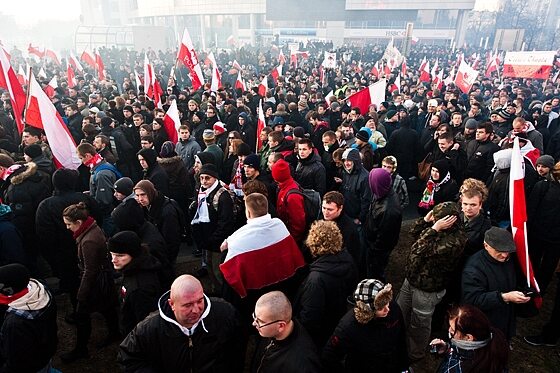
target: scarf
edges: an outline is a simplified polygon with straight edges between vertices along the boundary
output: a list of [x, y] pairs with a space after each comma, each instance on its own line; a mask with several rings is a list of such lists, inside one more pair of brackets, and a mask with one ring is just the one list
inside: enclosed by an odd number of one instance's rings
[[23, 166], [20, 164], [15, 164], [5, 169], [5, 170], [1, 177], [4, 181], [12, 174], [18, 169]]
[[73, 232], [73, 238], [76, 239], [90, 227], [96, 221], [90, 216], [88, 216], [86, 220], [82, 223], [76, 232]]
[[33, 311], [41, 310], [47, 306], [50, 300], [50, 298], [43, 284], [34, 279], [30, 279], [29, 283], [26, 289], [26, 294], [18, 299], [12, 301], [9, 305], [10, 308], [18, 310]]
[[489, 344], [493, 337], [492, 333], [489, 338], [485, 340], [479, 341], [458, 340], [453, 338], [451, 341], [452, 344], [459, 348], [463, 350], [476, 350], [486, 346]]
[[435, 203], [434, 198], [435, 193], [439, 191], [440, 187], [448, 181], [450, 180], [451, 176], [448, 171], [446, 175], [439, 183], [434, 182], [431, 177], [428, 181], [426, 187], [424, 191], [421, 199], [419, 203], [419, 207], [424, 208], [429, 208], [433, 207]]
[[15, 293], [16, 294], [8, 295], [0, 294], [0, 304], [5, 305], [7, 305], [24, 296], [29, 292], [28, 288], [25, 288], [19, 292]]
[[215, 180], [217, 181], [209, 188], [205, 190], [201, 187], [198, 194], [197, 203], [197, 210], [193, 219], [190, 225], [194, 225], [200, 223], [209, 223], [210, 221], [209, 213], [208, 208], [206, 201], [207, 196], [215, 189], [219, 186], [219, 180]]
[[84, 165], [92, 169], [100, 163], [103, 159], [101, 155], [97, 153], [94, 155], [93, 155], [91, 159], [85, 162], [84, 161]]

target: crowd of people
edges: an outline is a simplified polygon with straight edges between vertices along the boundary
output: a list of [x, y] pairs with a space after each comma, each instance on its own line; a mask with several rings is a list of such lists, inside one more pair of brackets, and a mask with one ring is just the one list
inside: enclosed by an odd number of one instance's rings
[[[224, 84], [214, 93], [209, 84], [193, 91], [185, 71], [169, 76], [175, 62], [173, 53], [148, 51], [165, 91], [160, 109], [136, 82], [133, 71], [141, 72], [143, 54], [112, 48], [100, 50], [107, 64], [106, 80], [97, 81], [95, 72], [86, 70], [71, 88], [61, 68], [45, 63], [47, 74], [59, 76], [59, 86], [52, 100], [74, 140], [81, 165], [77, 171], [58, 167], [43, 131], [30, 125], [18, 134], [8, 92], [2, 93], [3, 109], [0, 116], [0, 301], [5, 310], [0, 337], [0, 362], [4, 371], [49, 372], [57, 346], [57, 314], [54, 293], [42, 280], [51, 275], [60, 280], [56, 294], [67, 294], [73, 309], [63, 320], [76, 328], [76, 345], [59, 355], [64, 363], [90, 357], [91, 314], [102, 313], [108, 331], [98, 348], [119, 342], [118, 362], [126, 372], [242, 372], [246, 366], [252, 372], [361, 372], [366, 371], [407, 372], [430, 351], [443, 357], [439, 372], [507, 372], [511, 340], [516, 334], [516, 316], [534, 311], [533, 297], [546, 296], [560, 257], [560, 175], [559, 88], [528, 79], [496, 79], [481, 76], [466, 95], [451, 82], [442, 87], [419, 81], [418, 67], [425, 56], [449, 74], [459, 57], [470, 61], [484, 55], [469, 48], [453, 53], [442, 47], [416, 45], [407, 57], [408, 72], [401, 76], [400, 91], [393, 88], [401, 67], [374, 75], [370, 68], [383, 56], [383, 46], [338, 48], [338, 68], [322, 69], [322, 52], [333, 47], [324, 43], [309, 43], [309, 58], [285, 62], [283, 76], [268, 78], [268, 90], [260, 96], [258, 85], [279, 62], [280, 48], [248, 48], [217, 53]], [[510, 226], [509, 177], [514, 142], [519, 141], [524, 160], [529, 252], [539, 289], [530, 288], [519, 274]], [[402, 233], [405, 208], [419, 213], [410, 230], [414, 242], [407, 250], [403, 287], [395, 290], [385, 269]], [[382, 77], [388, 78], [386, 99], [364, 111], [350, 104], [349, 96]], [[560, 336], [560, 293], [558, 289], [552, 316], [540, 335], [524, 337], [533, 346], [555, 346]], [[186, 244], [201, 265], [195, 273], [177, 273], [177, 255]], [[175, 100], [181, 120], [175, 144], [166, 129], [165, 114]], [[239, 71], [246, 80], [247, 91], [234, 86]], [[410, 185], [422, 186], [419, 200], [408, 193]], [[24, 63], [20, 52], [14, 49], [11, 63]], [[265, 126], [258, 124], [260, 101]], [[25, 358], [23, 348], [35, 357]]]

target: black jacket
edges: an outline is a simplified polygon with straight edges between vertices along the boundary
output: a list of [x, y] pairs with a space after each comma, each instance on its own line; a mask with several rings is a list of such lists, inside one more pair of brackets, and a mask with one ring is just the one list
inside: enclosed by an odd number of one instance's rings
[[511, 256], [507, 262], [499, 262], [490, 256], [486, 250], [482, 250], [471, 256], [463, 270], [462, 279], [462, 302], [475, 306], [485, 313], [492, 324], [503, 332], [505, 336], [509, 339], [515, 335], [515, 323], [514, 304], [508, 304], [503, 301], [501, 294], [516, 290], [516, 277], [514, 263], [515, 257]]
[[314, 373], [321, 372], [321, 368], [320, 359], [315, 346], [312, 340], [304, 328], [298, 321], [294, 320], [294, 325], [292, 333], [285, 340], [277, 340], [270, 338], [259, 338], [251, 367], [251, 373], [285, 373], [289, 372], [308, 373]]
[[393, 132], [388, 140], [386, 148], [387, 153], [396, 157], [398, 162], [398, 173], [406, 179], [417, 174], [417, 164], [420, 159], [419, 150], [419, 138], [417, 132], [412, 129], [408, 126], [403, 126]]
[[528, 198], [527, 206], [528, 222], [528, 231], [530, 236], [538, 237], [538, 239], [556, 245], [560, 243], [560, 229], [556, 229], [560, 226], [560, 206], [558, 202], [560, 199], [560, 184], [555, 181], [542, 180], [536, 184]]
[[162, 193], [166, 196], [169, 196], [169, 178], [167, 174], [163, 168], [158, 164], [157, 160], [157, 156], [156, 152], [152, 149], [142, 149], [136, 154], [142, 156], [148, 165], [147, 169], [143, 170], [143, 179], [151, 181], [155, 188], [157, 190]]
[[[159, 299], [159, 312], [154, 312], [141, 322], [124, 340], [120, 345], [118, 360], [123, 367], [125, 372], [164, 373], [186, 372], [207, 373], [236, 373], [241, 371], [242, 344], [238, 342], [240, 336], [238, 319], [234, 308], [227, 302], [214, 298], [210, 298], [210, 312], [199, 324], [192, 335], [188, 336], [182, 332], [168, 303], [169, 291]], [[209, 306], [207, 297], [205, 303], [205, 309]]]
[[306, 329], [316, 344], [318, 348], [322, 348], [331, 334], [340, 319], [347, 310], [347, 297], [351, 294], [357, 283], [358, 277], [356, 266], [350, 253], [343, 250], [335, 255], [325, 255], [317, 257], [310, 265], [310, 272], [300, 287], [294, 305], [294, 313], [297, 319]]
[[392, 301], [389, 306], [390, 310], [385, 318], [374, 319], [366, 324], [359, 324], [354, 315], [354, 310], [350, 310], [343, 316], [331, 337], [323, 350], [322, 357], [325, 372], [340, 373], [344, 372], [353, 373], [371, 372], [373, 368], [377, 372], [398, 373], [406, 370], [409, 366], [406, 343], [406, 329], [400, 308], [396, 302]]
[[[345, 169], [343, 172], [342, 183], [340, 192], [344, 195], [344, 211], [351, 219], [358, 219], [363, 223], [365, 222], [369, 206], [372, 198], [371, 191], [368, 182], [368, 173], [362, 165], [361, 159], [359, 157], [351, 159], [354, 163], [354, 167], [349, 174]], [[349, 153], [349, 157], [354, 157], [357, 152], [353, 151]]]
[[[467, 241], [465, 245], [464, 256], [470, 256], [479, 251], [484, 249], [484, 238], [485, 232], [491, 228], [491, 222], [489, 218], [481, 211], [479, 215], [472, 219], [464, 222], [464, 228], [465, 232], [467, 236]], [[460, 219], [464, 221], [464, 216], [461, 212]]]
[[358, 264], [360, 256], [360, 239], [358, 231], [358, 225], [354, 223], [354, 220], [349, 217], [343, 211], [340, 215], [335, 221], [343, 237], [343, 247], [351, 254], [355, 261], [356, 266]]
[[125, 266], [122, 270], [123, 277], [120, 292], [121, 314], [121, 334], [126, 335], [141, 321], [151, 312], [155, 311], [157, 307], [157, 303], [163, 289], [159, 280], [159, 274], [161, 266], [157, 259], [148, 253], [144, 253], [139, 256], [133, 257], [131, 262]]
[[181, 216], [182, 212], [177, 202], [165, 197], [162, 193], [158, 192], [156, 197], [151, 204], [149, 209], [144, 208], [144, 212], [146, 219], [154, 225], [155, 225], [165, 240], [166, 244], [166, 253], [171, 263], [175, 262], [179, 249], [183, 231], [183, 220]]
[[402, 218], [402, 209], [399, 201], [392, 188], [385, 197], [373, 200], [370, 206], [365, 225], [365, 236], [371, 243], [376, 250], [389, 252], [397, 245], [400, 233]]
[[494, 164], [493, 154], [500, 149], [498, 146], [490, 140], [483, 142], [475, 140], [476, 141], [470, 141], [467, 145], [467, 162], [464, 174], [464, 178], [475, 178], [486, 183], [490, 175]]
[[326, 173], [325, 168], [321, 162], [319, 155], [312, 153], [310, 156], [303, 160], [299, 159], [295, 172], [294, 178], [303, 189], [312, 189], [320, 193], [322, 197], [326, 191]]

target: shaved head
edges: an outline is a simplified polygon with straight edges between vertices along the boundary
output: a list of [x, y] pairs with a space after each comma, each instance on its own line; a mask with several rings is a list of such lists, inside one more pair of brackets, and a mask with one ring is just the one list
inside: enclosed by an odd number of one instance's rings
[[187, 295], [191, 295], [203, 291], [202, 285], [198, 279], [190, 275], [182, 275], [177, 277], [172, 284], [170, 298], [173, 299]]
[[289, 321], [292, 317], [292, 307], [290, 302], [283, 292], [277, 291], [272, 291], [261, 296], [256, 303], [255, 308], [266, 310], [266, 312], [272, 319]]

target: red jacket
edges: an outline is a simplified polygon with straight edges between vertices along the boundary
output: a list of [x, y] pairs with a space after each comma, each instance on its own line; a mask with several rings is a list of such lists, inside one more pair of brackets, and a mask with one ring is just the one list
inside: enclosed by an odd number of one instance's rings
[[285, 202], [285, 198], [288, 191], [294, 189], [299, 189], [298, 185], [292, 177], [282, 183], [279, 183], [279, 188], [276, 208], [278, 217], [284, 222], [288, 230], [297, 243], [301, 244], [305, 237], [306, 220], [304, 206], [304, 200], [302, 194], [291, 193]]

